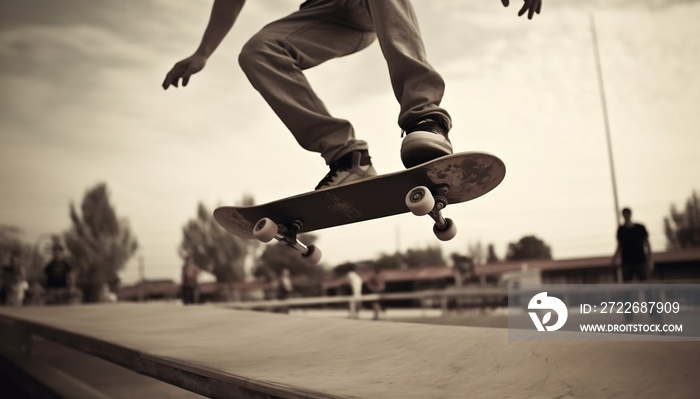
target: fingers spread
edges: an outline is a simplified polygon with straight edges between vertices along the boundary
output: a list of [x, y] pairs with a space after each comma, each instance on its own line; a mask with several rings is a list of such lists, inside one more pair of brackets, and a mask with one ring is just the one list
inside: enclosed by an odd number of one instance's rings
[[528, 15], [528, 19], [532, 19], [535, 13], [539, 14], [541, 10], [542, 0], [524, 0], [524, 4], [518, 13], [518, 16], [523, 16], [527, 11]]

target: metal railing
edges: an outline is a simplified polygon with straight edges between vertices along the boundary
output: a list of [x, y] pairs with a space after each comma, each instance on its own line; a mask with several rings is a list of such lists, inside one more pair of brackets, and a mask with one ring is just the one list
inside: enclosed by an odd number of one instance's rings
[[301, 298], [293, 298], [282, 300], [270, 300], [228, 303], [226, 307], [242, 310], [269, 310], [347, 304], [349, 308], [350, 316], [355, 316], [359, 305], [365, 302], [383, 302], [412, 300], [419, 301], [422, 307], [440, 307], [445, 314], [449, 309], [450, 299], [454, 299], [454, 305], [458, 307], [489, 307], [499, 304], [507, 307], [507, 299], [508, 291], [507, 287], [469, 287], [465, 288], [458, 288], [436, 289], [407, 292], [372, 294], [356, 296], [349, 295], [337, 296], [328, 296]]

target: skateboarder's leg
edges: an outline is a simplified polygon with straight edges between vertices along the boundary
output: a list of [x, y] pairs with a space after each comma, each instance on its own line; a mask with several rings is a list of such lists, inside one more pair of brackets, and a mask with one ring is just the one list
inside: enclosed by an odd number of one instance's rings
[[389, 69], [393, 89], [401, 108], [398, 124], [408, 135], [402, 144], [401, 155], [406, 167], [413, 166], [440, 156], [452, 153], [452, 147], [447, 135], [451, 127], [451, 118], [447, 111], [440, 107], [445, 87], [443, 79], [428, 62], [417, 19], [410, 0], [367, 0], [378, 39]]
[[416, 15], [410, 1], [406, 0], [367, 0], [380, 46], [389, 68], [392, 86], [397, 99], [401, 106], [399, 124], [403, 129], [412, 121], [430, 114], [434, 114], [442, 118], [450, 129], [451, 121], [449, 114], [440, 107], [445, 87], [443, 79], [428, 62]]
[[351, 151], [367, 149], [367, 143], [356, 139], [354, 129], [348, 121], [333, 117], [311, 87], [302, 71], [320, 64], [328, 60], [353, 53], [369, 45], [375, 38], [371, 19], [363, 2], [315, 1], [305, 2], [299, 11], [266, 26], [245, 45], [239, 58], [240, 65], [253, 85], [262, 95], [274, 111], [292, 133], [301, 146], [308, 150], [320, 153], [329, 164]]

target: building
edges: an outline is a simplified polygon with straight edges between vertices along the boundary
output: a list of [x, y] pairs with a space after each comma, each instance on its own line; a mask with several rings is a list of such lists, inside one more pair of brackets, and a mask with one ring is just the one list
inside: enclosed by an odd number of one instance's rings
[[[454, 287], [458, 279], [462, 279], [462, 286], [501, 286], [516, 282], [538, 281], [547, 284], [581, 284], [614, 283], [619, 281], [618, 270], [611, 262], [611, 256], [557, 260], [536, 260], [512, 262], [501, 262], [482, 265], [469, 265], [467, 271], [463, 269], [457, 274], [455, 268], [445, 265], [438, 265], [430, 267], [386, 270], [381, 272], [386, 284], [386, 293], [407, 292]], [[653, 253], [655, 268], [651, 276], [654, 281], [662, 283], [700, 283], [700, 249]], [[230, 284], [214, 283], [200, 283], [200, 299], [205, 302], [230, 301], [246, 301], [270, 298], [275, 287], [270, 283], [254, 281]], [[121, 289], [117, 293], [119, 300], [133, 301], [140, 300], [176, 300], [180, 294], [180, 286], [169, 279], [160, 281], [150, 281]], [[346, 275], [327, 277], [321, 284], [320, 293], [327, 296], [350, 295], [351, 291]], [[358, 272], [365, 282], [369, 279], [371, 270], [360, 270]], [[413, 301], [397, 302], [394, 306], [413, 306]], [[368, 293], [367, 288], [363, 286], [363, 292]]]
[[[619, 281], [618, 268], [613, 265], [611, 256], [598, 257], [560, 260], [536, 260], [520, 262], [502, 262], [475, 266], [474, 274], [481, 284], [500, 281], [502, 276], [509, 272], [538, 270], [543, 284], [573, 284], [614, 283]], [[700, 282], [700, 249], [654, 253], [653, 258], [655, 266], [651, 278], [660, 282]]]

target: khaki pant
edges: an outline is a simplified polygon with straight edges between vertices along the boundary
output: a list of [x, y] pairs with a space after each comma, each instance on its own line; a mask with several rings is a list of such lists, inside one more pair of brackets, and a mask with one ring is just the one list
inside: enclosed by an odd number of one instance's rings
[[[307, 150], [320, 153], [328, 164], [350, 151], [367, 148], [367, 142], [356, 139], [354, 129], [348, 121], [331, 116], [323, 103], [313, 91], [303, 72], [328, 60], [355, 53], [365, 48], [377, 38], [387, 64], [394, 93], [400, 105], [398, 124], [403, 129], [412, 122], [429, 114], [440, 117], [449, 128], [451, 124], [449, 114], [439, 106], [444, 92], [444, 83], [441, 77], [428, 63], [414, 10], [409, 0], [309, 0], [302, 5], [299, 11], [266, 26], [249, 40], [240, 54], [239, 63], [251, 82], [295, 137], [299, 144]], [[362, 74], [343, 76], [337, 79], [353, 79], [362, 84]]]

